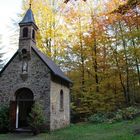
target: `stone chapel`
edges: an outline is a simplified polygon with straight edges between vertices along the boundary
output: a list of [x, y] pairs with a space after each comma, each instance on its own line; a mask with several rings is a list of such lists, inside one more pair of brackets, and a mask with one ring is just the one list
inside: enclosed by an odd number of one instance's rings
[[19, 24], [20, 28], [19, 41], [19, 46], [18, 50], [10, 60], [0, 72], [0, 105], [5, 103], [9, 105], [10, 109], [10, 120], [11, 128], [15, 130], [21, 128], [28, 127], [28, 116], [31, 110], [32, 104], [37, 101], [43, 106], [43, 110], [47, 120], [47, 126], [49, 130], [53, 130], [61, 128], [66, 126], [70, 124], [70, 90], [71, 80], [67, 77], [64, 74], [60, 69], [54, 62], [36, 48], [36, 32], [38, 28], [35, 22], [33, 13], [30, 7], [27, 11], [23, 19]]

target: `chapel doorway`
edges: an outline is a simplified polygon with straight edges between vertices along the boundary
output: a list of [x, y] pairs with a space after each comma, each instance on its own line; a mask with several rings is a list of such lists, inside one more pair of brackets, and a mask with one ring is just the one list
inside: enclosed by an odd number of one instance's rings
[[17, 103], [16, 108], [16, 129], [19, 128], [27, 128], [29, 125], [29, 115], [31, 111], [32, 106], [34, 102], [34, 98], [33, 93], [30, 89], [26, 88], [22, 88], [18, 90], [17, 90], [15, 94], [16, 96], [16, 105]]

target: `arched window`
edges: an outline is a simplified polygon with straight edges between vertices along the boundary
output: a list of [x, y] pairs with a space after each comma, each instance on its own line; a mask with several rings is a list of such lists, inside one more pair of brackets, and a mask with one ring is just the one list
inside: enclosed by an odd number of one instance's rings
[[32, 39], [35, 39], [35, 32], [36, 31], [32, 30]]
[[64, 108], [64, 97], [63, 90], [61, 90], [60, 93], [60, 110], [63, 110]]
[[24, 28], [23, 29], [23, 37], [28, 37], [28, 28], [26, 27]]

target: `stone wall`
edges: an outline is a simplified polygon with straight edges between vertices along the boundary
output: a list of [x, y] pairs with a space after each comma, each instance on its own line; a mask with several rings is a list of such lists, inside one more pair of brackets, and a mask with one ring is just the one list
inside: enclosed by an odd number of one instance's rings
[[[70, 91], [68, 87], [66, 86], [63, 85], [65, 84], [59, 84], [62, 82], [59, 82], [51, 81], [51, 117], [49, 118], [51, 118], [50, 122], [51, 120], [50, 129], [53, 130], [58, 129], [64, 127], [65, 127], [70, 124], [70, 94], [69, 96], [70, 92]], [[64, 103], [64, 107], [62, 111], [60, 108], [60, 91], [63, 90], [64, 100], [63, 99]]]
[[22, 72], [22, 60], [19, 59], [19, 55], [17, 54], [15, 57], [7, 67], [2, 73], [0, 76], [0, 104], [4, 103], [8, 103], [9, 105], [10, 100], [15, 100], [15, 93], [18, 89], [23, 88], [23, 87], [28, 88], [33, 92], [35, 101], [40, 101], [40, 102], [44, 107], [46, 117], [48, 121], [48, 124], [49, 126], [50, 118], [50, 79], [51, 77], [49, 68], [45, 65], [43, 61], [39, 58], [33, 50], [32, 51], [31, 56], [31, 60], [28, 61], [28, 72], [27, 79], [25, 80], [23, 80], [21, 76]]

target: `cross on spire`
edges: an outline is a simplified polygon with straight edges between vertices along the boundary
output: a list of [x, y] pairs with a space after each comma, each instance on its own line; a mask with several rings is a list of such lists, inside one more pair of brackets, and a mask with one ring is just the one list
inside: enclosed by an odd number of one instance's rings
[[32, 1], [33, 0], [30, 0], [30, 3], [29, 6], [31, 10]]

